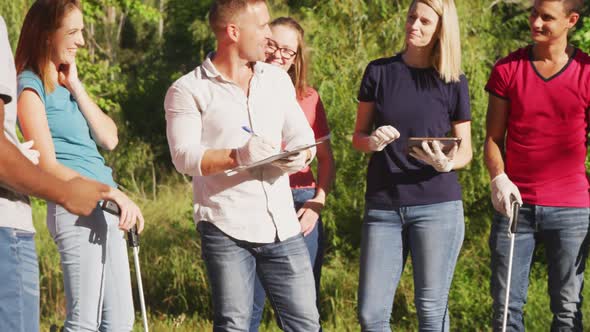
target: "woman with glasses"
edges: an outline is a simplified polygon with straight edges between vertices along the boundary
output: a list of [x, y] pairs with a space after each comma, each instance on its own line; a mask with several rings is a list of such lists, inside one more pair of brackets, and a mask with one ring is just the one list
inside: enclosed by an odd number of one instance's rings
[[[321, 266], [323, 261], [324, 233], [320, 215], [335, 176], [335, 164], [329, 140], [317, 146], [317, 182], [309, 165], [301, 171], [290, 175], [290, 180], [295, 208], [301, 224], [301, 229], [310, 254], [316, 285], [316, 300], [319, 293]], [[280, 17], [271, 22], [272, 39], [268, 41], [267, 62], [283, 68], [290, 76], [294, 84], [298, 101], [308, 121], [314, 132], [316, 140], [329, 137], [330, 133], [323, 105], [316, 90], [307, 84], [307, 65], [304, 40], [304, 31], [297, 21], [288, 17]], [[256, 279], [253, 311], [250, 331], [258, 331], [263, 312], [266, 295], [260, 281]]]
[[[353, 144], [354, 148], [364, 153], [372, 153], [367, 171], [366, 208], [362, 231], [360, 274], [358, 297], [359, 319], [363, 331], [390, 331], [390, 320], [394, 296], [408, 252], [412, 259], [415, 299], [420, 331], [449, 331], [448, 296], [455, 266], [464, 235], [464, 220], [461, 189], [455, 170], [465, 167], [472, 158], [470, 127], [470, 107], [467, 80], [461, 72], [461, 57], [458, 18], [453, 0], [414, 0], [409, 8], [405, 26], [405, 48], [397, 55], [372, 61], [366, 68], [358, 96], [359, 102]], [[407, 140], [412, 137], [442, 137], [449, 134], [462, 139], [460, 145], [454, 144], [449, 152], [444, 152], [438, 140], [410, 149]]]

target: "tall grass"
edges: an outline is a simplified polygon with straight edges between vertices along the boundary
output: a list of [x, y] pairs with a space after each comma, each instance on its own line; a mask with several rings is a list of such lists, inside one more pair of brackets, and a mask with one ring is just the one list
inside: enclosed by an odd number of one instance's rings
[[[146, 230], [141, 237], [140, 257], [145, 293], [152, 331], [203, 331], [211, 329], [211, 306], [206, 272], [200, 256], [200, 242], [192, 220], [191, 189], [187, 184], [177, 184], [170, 186], [160, 186], [156, 198], [134, 197], [140, 203], [147, 218]], [[487, 245], [488, 230], [472, 229], [473, 222], [467, 224], [466, 237], [456, 270], [449, 301], [452, 331], [486, 331], [490, 329], [491, 301], [489, 294], [489, 251]], [[339, 251], [328, 251], [322, 276], [321, 313], [324, 329], [328, 331], [359, 331], [356, 316], [358, 276], [358, 254], [344, 255]], [[46, 332], [51, 324], [62, 325], [65, 314], [61, 269], [59, 265], [59, 256], [45, 226], [45, 208], [42, 202], [34, 201], [34, 216], [37, 232], [36, 241], [41, 272], [41, 302], [42, 330]], [[531, 283], [525, 313], [527, 328], [531, 331], [544, 331], [550, 324], [551, 316], [548, 305], [545, 265], [542, 250], [536, 256], [536, 262], [531, 273]], [[392, 319], [393, 327], [401, 331], [417, 331], [416, 311], [413, 301], [412, 261], [408, 261], [395, 298]], [[271, 310], [266, 310], [261, 331], [278, 331]], [[139, 305], [136, 301], [136, 331], [140, 331]], [[590, 307], [586, 305], [583, 310], [585, 316], [590, 317]], [[485, 219], [476, 222], [487, 225], [491, 220]], [[585, 288], [584, 297], [590, 296], [589, 291]], [[136, 300], [135, 281], [132, 277]]]

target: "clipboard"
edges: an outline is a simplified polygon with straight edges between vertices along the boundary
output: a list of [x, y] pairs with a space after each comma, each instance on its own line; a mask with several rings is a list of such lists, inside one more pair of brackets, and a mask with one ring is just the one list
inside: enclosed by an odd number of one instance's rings
[[326, 136], [310, 144], [299, 146], [289, 150], [285, 150], [280, 152], [279, 153], [258, 161], [248, 165], [243, 165], [230, 169], [224, 171], [224, 174], [230, 176], [237, 174], [239, 172], [249, 169], [269, 164], [273, 162], [296, 154], [301, 151], [303, 151], [316, 146], [328, 140], [330, 136]]

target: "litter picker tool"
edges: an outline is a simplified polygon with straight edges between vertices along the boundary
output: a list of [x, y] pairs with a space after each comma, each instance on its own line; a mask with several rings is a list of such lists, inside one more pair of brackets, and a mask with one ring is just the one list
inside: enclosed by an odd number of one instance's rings
[[515, 241], [520, 205], [516, 199], [512, 199], [511, 208], [511, 215], [509, 220], [508, 235], [510, 239], [509, 259], [508, 266], [508, 270], [506, 280], [506, 288], [504, 309], [503, 313], [503, 317], [502, 332], [506, 332], [508, 313], [509, 299], [511, 284], [511, 279], [513, 258]]
[[[135, 269], [136, 274], [138, 291], [139, 295], [141, 310], [142, 314], [143, 326], [145, 332], [149, 332], [148, 327], [147, 318], [147, 314], [144, 297], [142, 281], [140, 268], [139, 257], [139, 235], [135, 224], [127, 233], [128, 237], [128, 245], [132, 248], [133, 252]], [[118, 205], [114, 202], [110, 201], [104, 201], [101, 208], [105, 211], [118, 216], [120, 215], [120, 209]]]

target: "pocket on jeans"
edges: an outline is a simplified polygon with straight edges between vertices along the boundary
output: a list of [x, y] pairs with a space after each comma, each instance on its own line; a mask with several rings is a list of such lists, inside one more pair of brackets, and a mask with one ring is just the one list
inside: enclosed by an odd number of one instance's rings
[[386, 222], [391, 222], [393, 218], [392, 219], [392, 215], [396, 213], [395, 211], [386, 210], [370, 209], [366, 209], [364, 217], [364, 221], [365, 223]]
[[[70, 213], [62, 207], [56, 204], [53, 216], [48, 216], [47, 221], [47, 225], [54, 240], [61, 234], [71, 231], [75, 230], [76, 226], [76, 222], [79, 218], [79, 217]], [[48, 208], [48, 213], [50, 212]]]
[[494, 213], [492, 217], [492, 227], [496, 227], [498, 230], [502, 230], [506, 229], [507, 230], [509, 222], [509, 218], [494, 210]]
[[207, 221], [204, 221], [204, 220], [197, 223], [197, 230], [201, 235], [202, 236], [206, 236], [215, 235], [215, 232], [217, 229], [214, 225]]
[[224, 233], [217, 227], [213, 224], [207, 221], [200, 221], [197, 225], [197, 229], [201, 236], [201, 240], [205, 239], [209, 239], [212, 241], [217, 241], [219, 244], [219, 241], [232, 241], [230, 237]]
[[46, 215], [46, 224], [49, 232], [53, 240], [56, 236], [56, 205], [52, 203], [48, 202], [47, 204]]
[[32, 240], [34, 237], [35, 233], [27, 231], [15, 229], [14, 232], [15, 237], [21, 240]]

